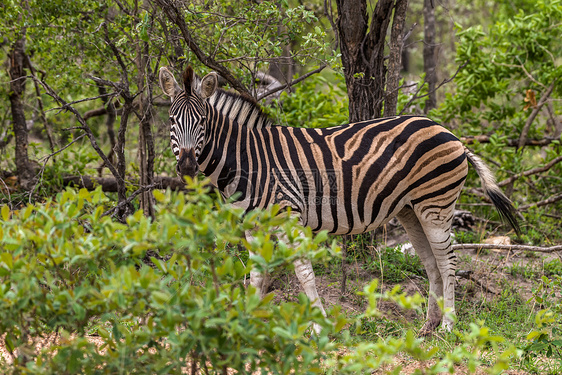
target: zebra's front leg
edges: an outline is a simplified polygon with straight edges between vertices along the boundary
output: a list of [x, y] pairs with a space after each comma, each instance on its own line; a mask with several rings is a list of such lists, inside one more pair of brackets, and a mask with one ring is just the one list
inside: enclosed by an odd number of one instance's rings
[[[263, 274], [253, 268], [250, 272], [250, 283], [257, 291], [260, 298], [262, 298], [267, 293], [268, 283], [268, 277], [267, 273]], [[247, 242], [253, 242], [253, 237], [250, 231], [245, 231], [245, 235]], [[248, 249], [250, 257], [255, 254], [249, 250]]]
[[[301, 284], [307, 296], [311, 302], [313, 306], [319, 308], [324, 316], [327, 316], [321, 300], [318, 294], [315, 281], [315, 275], [310, 260], [306, 259], [304, 260], [298, 260], [294, 261], [295, 273]], [[313, 328], [317, 334], [320, 334], [322, 328], [317, 324], [313, 322]]]
[[[257, 291], [260, 299], [267, 293], [268, 285], [268, 275], [260, 272], [252, 268], [250, 272], [250, 283]], [[255, 255], [251, 252], [249, 252], [250, 256]]]

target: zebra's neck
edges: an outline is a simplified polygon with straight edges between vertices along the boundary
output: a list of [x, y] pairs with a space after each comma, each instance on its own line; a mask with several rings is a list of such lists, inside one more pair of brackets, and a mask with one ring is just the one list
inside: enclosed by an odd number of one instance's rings
[[266, 127], [272, 125], [271, 119], [262, 111], [258, 104], [254, 102], [252, 98], [247, 98], [241, 95], [222, 90], [218, 90], [209, 100], [209, 104], [224, 116], [241, 126], [246, 127], [250, 129]]

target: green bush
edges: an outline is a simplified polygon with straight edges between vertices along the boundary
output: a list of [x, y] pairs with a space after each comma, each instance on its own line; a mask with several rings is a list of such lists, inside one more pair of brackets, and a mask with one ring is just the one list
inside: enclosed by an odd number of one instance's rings
[[[453, 368], [456, 363], [466, 362], [472, 370], [479, 361], [480, 351], [499, 340], [480, 327], [458, 337], [464, 344], [450, 354], [438, 357], [436, 348], [425, 345], [410, 329], [399, 337], [379, 337], [374, 343], [358, 340], [364, 324], [381, 315], [376, 308], [378, 300], [391, 300], [404, 308], [421, 308], [424, 299], [417, 295], [408, 297], [396, 289], [384, 294], [377, 293], [376, 280], [366, 286], [363, 293], [368, 303], [366, 311], [353, 318], [344, 316], [339, 306], [333, 307], [326, 318], [301, 293], [298, 303], [271, 303], [272, 294], [260, 301], [254, 288], [244, 286], [244, 276], [253, 265], [269, 273], [274, 267], [289, 266], [293, 260], [303, 257], [327, 261], [338, 249], [319, 246], [328, 238], [322, 233], [316, 236], [279, 212], [277, 207], [247, 214], [213, 198], [201, 183], [193, 183], [189, 194], [153, 192], [159, 202], [155, 220], [144, 217], [140, 211], [129, 217], [125, 226], [102, 214], [111, 203], [99, 189], [94, 192], [67, 190], [51, 201], [12, 212], [5, 206], [1, 208], [0, 252], [0, 333], [11, 358], [0, 365], [4, 373], [51, 374], [102, 374], [125, 373], [178, 374], [187, 372], [224, 373], [228, 368], [243, 373], [366, 373], [392, 361], [397, 352], [404, 352], [416, 360], [432, 360], [436, 364], [425, 368], [427, 374]], [[245, 244], [256, 254], [244, 266], [232, 252], [232, 245]], [[515, 349], [496, 356], [498, 369], [505, 368]], [[276, 245], [273, 239], [276, 231], [286, 232], [287, 242]], [[254, 229], [255, 240], [248, 244], [242, 235], [246, 229]], [[312, 322], [324, 328], [318, 336], [311, 332]], [[54, 336], [58, 338], [44, 348], [37, 345]], [[95, 345], [86, 334], [100, 335]]]
[[[317, 245], [325, 237], [297, 236], [295, 223], [277, 215], [278, 208], [243, 216], [241, 210], [223, 209], [222, 203], [214, 202], [199, 185], [194, 185], [196, 192], [190, 195], [154, 193], [161, 202], [155, 223], [143, 216], [141, 211], [128, 218], [127, 225], [117, 223], [108, 216], [101, 217], [107, 203], [100, 189], [94, 192], [66, 190], [53, 201], [41, 206], [30, 206], [11, 214], [6, 206], [2, 207], [3, 224], [0, 233], [0, 316], [0, 331], [4, 333], [6, 346], [14, 357], [12, 371], [25, 370], [31, 373], [181, 373], [183, 368], [194, 366], [218, 370], [226, 367], [254, 371], [261, 367], [277, 373], [287, 373], [289, 368], [299, 371], [319, 366], [318, 350], [327, 351], [331, 345], [327, 339], [332, 325], [301, 296], [301, 304], [287, 303], [276, 305], [269, 302], [270, 296], [261, 301], [252, 288], [245, 289], [242, 279], [248, 269], [228, 254], [225, 244], [243, 241], [243, 229], [255, 228], [256, 241], [250, 245], [256, 254], [254, 261], [261, 269], [283, 264], [306, 254], [312, 257], [322, 256], [328, 250]], [[296, 247], [280, 246], [274, 253], [270, 230], [273, 226], [287, 231], [289, 240]], [[97, 332], [104, 342], [100, 349], [83, 338], [88, 325], [93, 321], [98, 325]], [[64, 338], [59, 344], [37, 351], [34, 346], [47, 335], [57, 332]], [[325, 333], [316, 340], [310, 340], [307, 331], [312, 321], [325, 327]], [[165, 260], [152, 256], [153, 269], [142, 262], [147, 250], [157, 251]]]

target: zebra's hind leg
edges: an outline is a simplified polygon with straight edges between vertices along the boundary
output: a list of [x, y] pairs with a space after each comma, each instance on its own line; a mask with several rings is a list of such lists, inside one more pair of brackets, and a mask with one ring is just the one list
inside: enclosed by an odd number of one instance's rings
[[443, 296], [443, 279], [435, 256], [433, 252], [432, 247], [420, 222], [413, 209], [409, 207], [406, 207], [399, 212], [397, 217], [405, 229], [410, 240], [425, 268], [429, 279], [429, 294], [428, 301], [427, 318], [426, 322], [420, 331], [420, 335], [424, 336], [432, 333], [441, 323], [442, 313], [435, 299]]
[[446, 210], [442, 210], [438, 212], [432, 212], [428, 210], [427, 216], [422, 219], [422, 225], [432, 250], [443, 281], [443, 287], [444, 307], [449, 314], [444, 316], [442, 327], [451, 332], [454, 322], [451, 316], [455, 313], [455, 272], [457, 260], [451, 245], [451, 227], [454, 208], [454, 204]]

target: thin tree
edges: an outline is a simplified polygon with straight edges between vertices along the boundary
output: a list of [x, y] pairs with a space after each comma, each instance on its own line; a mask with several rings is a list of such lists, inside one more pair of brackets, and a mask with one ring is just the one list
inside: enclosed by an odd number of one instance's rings
[[33, 186], [35, 174], [28, 155], [28, 132], [24, 109], [23, 97], [25, 90], [26, 75], [25, 70], [26, 57], [25, 54], [25, 28], [21, 35], [12, 46], [8, 58], [9, 62], [10, 88], [9, 98], [11, 106], [11, 110], [15, 140], [15, 162], [20, 185], [24, 190], [28, 190]]

